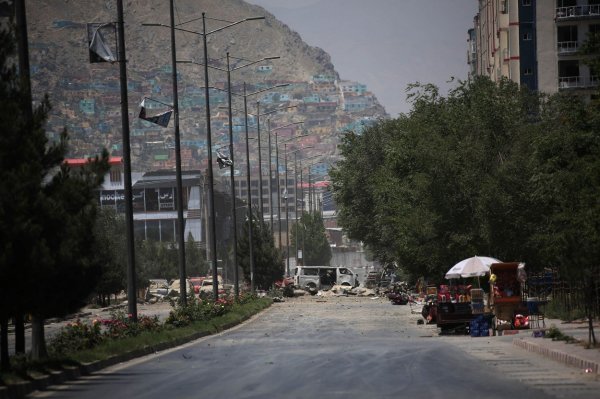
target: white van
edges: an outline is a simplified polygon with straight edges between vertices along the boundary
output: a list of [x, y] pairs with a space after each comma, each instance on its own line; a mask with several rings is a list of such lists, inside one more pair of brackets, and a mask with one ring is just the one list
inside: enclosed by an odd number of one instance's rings
[[321, 289], [328, 289], [335, 285], [341, 285], [350, 288], [357, 286], [358, 282], [357, 275], [351, 270], [345, 267], [319, 266], [297, 266], [295, 272], [294, 281], [294, 285], [299, 288], [315, 292]]

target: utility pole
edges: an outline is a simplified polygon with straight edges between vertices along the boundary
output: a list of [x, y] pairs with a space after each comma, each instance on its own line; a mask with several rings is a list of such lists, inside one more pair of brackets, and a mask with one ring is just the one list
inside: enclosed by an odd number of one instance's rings
[[128, 267], [127, 271], [128, 287], [127, 298], [128, 296], [128, 313], [134, 322], [137, 322], [137, 294], [135, 268], [135, 257], [133, 215], [132, 196], [131, 161], [130, 144], [130, 137], [128, 111], [128, 105], [126, 59], [124, 32], [124, 27], [123, 4], [122, 0], [117, 0], [117, 7], [118, 19], [117, 23], [118, 35], [118, 57], [120, 76], [121, 112], [124, 171], [125, 212], [126, 218], [126, 230], [128, 254]]

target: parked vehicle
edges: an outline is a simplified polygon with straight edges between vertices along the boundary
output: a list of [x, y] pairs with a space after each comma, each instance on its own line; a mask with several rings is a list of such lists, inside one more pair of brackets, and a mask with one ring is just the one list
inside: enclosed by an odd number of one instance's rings
[[[169, 286], [169, 296], [178, 296], [180, 293], [180, 280], [178, 279], [174, 279]], [[194, 292], [194, 288], [192, 284], [189, 279], [186, 279], [186, 293]]]
[[341, 285], [350, 288], [354, 287], [358, 285], [358, 279], [356, 273], [345, 267], [317, 266], [298, 266], [295, 271], [294, 281], [294, 285], [299, 288], [305, 289], [314, 294], [321, 289], [328, 289], [335, 285]]
[[201, 287], [203, 282], [206, 278], [207, 277], [190, 277], [189, 280], [191, 283], [193, 287], [194, 291], [195, 294], [199, 294], [200, 290]]
[[[209, 294], [212, 295], [213, 291], [213, 279], [211, 278], [205, 278], [202, 282], [202, 284], [199, 290], [199, 293]], [[218, 294], [220, 295], [225, 294], [225, 290], [223, 285], [221, 281], [219, 279], [218, 288]]]
[[169, 294], [169, 282], [165, 279], [148, 279], [148, 286], [146, 290], [145, 299], [149, 300], [152, 298], [162, 298]]

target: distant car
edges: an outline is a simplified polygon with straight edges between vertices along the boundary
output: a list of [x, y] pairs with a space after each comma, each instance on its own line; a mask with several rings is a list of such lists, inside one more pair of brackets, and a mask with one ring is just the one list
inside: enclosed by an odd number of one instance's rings
[[[213, 292], [213, 279], [209, 278], [207, 278], [202, 281], [202, 285], [199, 289], [199, 293], [205, 293], [212, 294]], [[220, 295], [225, 294], [225, 290], [223, 285], [219, 283], [218, 288], [218, 294]]]
[[162, 297], [168, 295], [169, 291], [169, 285], [167, 279], [150, 279], [148, 282], [148, 287], [146, 293], [146, 299], [153, 297]]
[[279, 289], [286, 287], [290, 285], [294, 286], [294, 277], [284, 277], [283, 279], [275, 281], [275, 287]]
[[[173, 281], [169, 287], [169, 296], [178, 296], [180, 293], [180, 279], [175, 279], [177, 280], [173, 280]], [[194, 288], [192, 284], [189, 279], [186, 279], [186, 292], [193, 292]]]
[[199, 294], [203, 281], [207, 278], [205, 277], [190, 277], [189, 280], [191, 283], [193, 287], [194, 291], [195, 294]]

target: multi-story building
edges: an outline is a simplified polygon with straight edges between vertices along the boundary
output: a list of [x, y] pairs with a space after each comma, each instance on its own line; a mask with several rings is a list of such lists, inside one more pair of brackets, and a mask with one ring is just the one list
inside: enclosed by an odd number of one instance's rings
[[584, 62], [585, 58], [577, 51], [590, 32], [600, 31], [600, 0], [478, 0], [479, 10], [474, 19], [474, 28], [468, 31], [468, 61], [470, 68], [469, 74], [487, 76], [496, 82], [504, 76], [531, 89], [550, 94], [565, 90], [573, 91], [588, 97], [596, 93], [600, 82], [600, 71], [593, 71]]
[[[132, 173], [132, 202], [135, 238], [169, 242], [176, 242], [177, 204], [176, 174], [172, 169], [142, 173]], [[295, 220], [297, 212], [317, 209], [316, 205], [322, 195], [322, 191], [312, 180], [311, 184], [312, 190], [308, 190], [308, 185], [303, 185], [299, 176], [294, 178], [293, 165], [290, 164], [286, 183], [285, 174], [280, 171], [278, 188], [275, 175], [270, 186], [268, 176], [263, 176], [262, 182], [263, 186], [262, 194], [263, 208], [265, 222], [281, 219], [285, 222]], [[184, 238], [187, 242], [190, 237], [197, 243], [204, 245], [206, 238], [206, 205], [207, 183], [205, 175], [199, 171], [182, 171], [182, 189], [185, 226]], [[125, 213], [125, 197], [123, 164], [121, 157], [111, 157], [109, 163], [111, 168], [98, 192], [98, 202], [101, 207], [112, 207], [120, 213]], [[231, 238], [231, 214], [230, 179], [228, 175], [215, 178], [215, 208], [217, 220], [217, 236], [220, 243]], [[243, 176], [235, 176], [235, 186], [236, 202], [243, 204], [247, 197], [247, 179]], [[250, 191], [253, 210], [258, 211], [260, 194], [258, 177], [255, 173], [250, 180]], [[90, 160], [82, 159], [67, 159], [66, 163], [73, 168], [83, 167]], [[246, 211], [244, 205], [238, 205], [237, 210], [237, 221], [242, 222]], [[278, 234], [279, 223], [274, 223], [274, 233]], [[296, 186], [305, 188], [296, 190]]]

